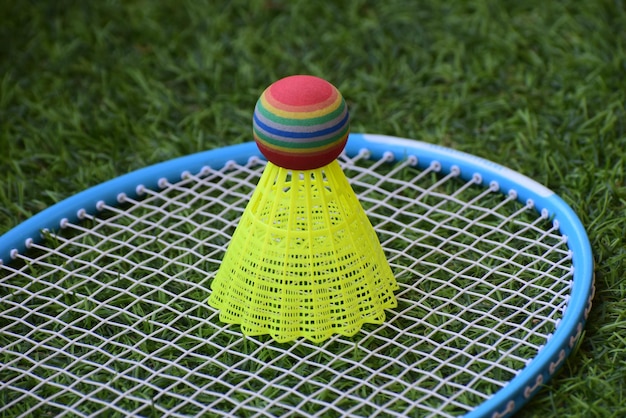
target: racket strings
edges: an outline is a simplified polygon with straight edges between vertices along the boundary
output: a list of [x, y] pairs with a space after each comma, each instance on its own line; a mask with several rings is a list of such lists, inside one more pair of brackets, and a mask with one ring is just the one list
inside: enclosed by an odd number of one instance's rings
[[304, 416], [344, 413], [367, 416], [401, 416], [419, 413], [451, 416], [471, 410], [508, 382], [543, 347], [565, 310], [573, 270], [565, 239], [547, 217], [537, 215], [530, 204], [517, 203], [514, 194], [497, 194], [497, 185], [483, 186], [479, 175], [462, 182], [457, 169], [443, 176], [437, 162], [420, 171], [413, 156], [391, 164], [389, 155], [371, 162], [365, 150], [352, 158], [342, 157], [342, 164], [378, 234], [399, 283], [397, 308], [388, 312], [388, 321], [381, 326], [367, 326], [355, 338], [336, 336], [319, 346], [302, 339], [293, 344], [277, 344], [267, 337], [243, 338], [236, 326], [224, 325], [206, 302], [210, 282], [264, 165], [255, 159], [244, 165], [228, 164], [219, 168], [204, 167], [199, 173], [183, 173], [180, 182], [161, 181], [159, 190], [138, 186], [139, 199], [120, 194], [120, 206], [101, 205], [97, 215], [82, 214], [82, 223], [63, 222], [65, 228], [56, 234], [47, 233], [43, 243], [35, 243], [12, 263], [0, 266], [0, 295], [4, 308], [0, 314], [0, 335], [3, 347], [0, 371], [7, 396], [0, 412], [23, 417], [34, 411], [92, 417], [106, 411], [126, 415], [168, 414], [178, 416], [206, 413], [260, 416], [280, 415], [295, 408]]

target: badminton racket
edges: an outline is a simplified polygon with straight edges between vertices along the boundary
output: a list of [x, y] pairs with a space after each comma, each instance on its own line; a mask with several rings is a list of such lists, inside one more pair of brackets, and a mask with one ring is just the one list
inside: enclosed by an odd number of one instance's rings
[[207, 302], [211, 283], [234, 230], [265, 164], [254, 142], [199, 153], [145, 168], [86, 190], [39, 213], [0, 237], [0, 416], [256, 416], [436, 416], [501, 417], [513, 414], [550, 379], [579, 341], [593, 298], [593, 260], [586, 232], [572, 209], [550, 190], [523, 175], [492, 162], [440, 146], [389, 136], [352, 134], [339, 161], [375, 229], [399, 285], [396, 308], [387, 309], [383, 325], [367, 325], [353, 337], [336, 335], [318, 345], [304, 339], [279, 344], [267, 336], [245, 337], [237, 326], [220, 323], [219, 314]]

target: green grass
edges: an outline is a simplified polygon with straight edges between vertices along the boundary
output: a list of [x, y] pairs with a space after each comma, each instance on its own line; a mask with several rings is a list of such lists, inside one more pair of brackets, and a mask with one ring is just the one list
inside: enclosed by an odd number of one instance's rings
[[626, 187], [624, 171], [626, 167], [626, 5], [620, 0], [500, 2], [496, 1], [420, 2], [407, 0], [324, 2], [302, 1], [149, 1], [53, 2], [0, 0], [0, 234], [51, 204], [95, 184], [137, 168], [177, 156], [251, 139], [251, 114], [258, 95], [270, 82], [289, 74], [308, 73], [324, 77], [339, 87], [350, 105], [353, 131], [380, 133], [414, 138], [453, 147], [499, 162], [536, 179], [557, 192], [575, 209], [588, 231], [595, 255], [597, 288], [596, 300], [581, 344], [556, 377], [526, 406], [519, 416], [626, 416], [626, 342], [622, 331], [626, 328]]

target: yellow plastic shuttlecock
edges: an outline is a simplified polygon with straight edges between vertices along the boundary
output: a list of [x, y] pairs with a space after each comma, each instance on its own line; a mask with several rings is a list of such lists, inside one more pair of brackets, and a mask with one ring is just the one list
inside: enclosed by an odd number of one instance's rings
[[349, 129], [348, 114], [345, 102], [336, 88], [324, 80], [310, 76], [291, 76], [278, 81], [266, 89], [257, 103], [254, 114], [254, 137], [261, 151], [269, 161], [234, 233], [221, 265], [213, 281], [209, 304], [220, 311], [220, 321], [239, 325], [246, 336], [268, 334], [279, 343], [303, 337], [315, 342], [324, 341], [334, 334], [355, 335], [365, 323], [381, 324], [385, 319], [385, 309], [395, 307], [397, 303], [393, 293], [398, 287], [375, 232], [336, 159], [345, 146]]

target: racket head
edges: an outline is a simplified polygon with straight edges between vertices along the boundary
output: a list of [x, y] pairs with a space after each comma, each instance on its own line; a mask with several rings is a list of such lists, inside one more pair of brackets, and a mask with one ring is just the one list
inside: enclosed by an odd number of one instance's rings
[[[553, 192], [529, 178], [495, 163], [444, 147], [406, 139], [379, 135], [351, 134], [345, 152], [347, 159], [345, 165], [350, 170], [350, 157], [367, 154], [372, 161], [380, 160], [397, 161], [411, 159], [419, 170], [433, 169], [441, 176], [454, 172], [461, 178], [474, 181], [525, 203], [554, 224], [563, 236], [571, 258], [572, 270], [571, 282], [561, 316], [545, 343], [508, 383], [467, 412], [467, 416], [505, 416], [517, 410], [557, 371], [578, 341], [590, 309], [593, 295], [593, 260], [590, 244], [582, 224], [571, 208]], [[42, 231], [55, 231], [63, 226], [98, 214], [103, 207], [116, 207], [141, 198], [147, 189], [154, 190], [197, 174], [208, 173], [211, 167], [224, 167], [250, 164], [262, 157], [253, 142], [183, 157], [139, 170], [86, 190], [36, 215], [0, 237], [0, 257], [4, 266], [11, 266], [12, 262], [41, 239]], [[12, 319], [6, 316], [2, 322]]]

